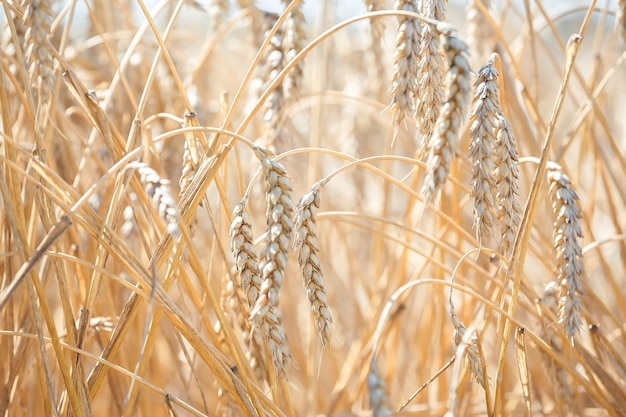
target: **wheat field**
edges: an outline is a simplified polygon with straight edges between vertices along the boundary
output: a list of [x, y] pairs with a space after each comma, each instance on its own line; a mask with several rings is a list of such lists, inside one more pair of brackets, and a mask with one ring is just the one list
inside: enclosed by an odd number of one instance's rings
[[11, 416], [626, 416], [626, 67], [626, 1], [607, 2], [371, 0], [349, 2], [281, 0], [273, 11], [261, 10], [254, 1], [134, 0], [2, 0], [0, 91], [0, 213], [0, 417]]

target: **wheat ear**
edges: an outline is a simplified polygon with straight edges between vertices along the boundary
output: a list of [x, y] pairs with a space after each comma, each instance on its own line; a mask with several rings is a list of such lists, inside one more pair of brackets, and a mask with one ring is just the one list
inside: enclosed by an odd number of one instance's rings
[[320, 186], [314, 186], [309, 193], [302, 196], [298, 203], [295, 216], [293, 249], [297, 256], [301, 272], [304, 280], [304, 284], [314, 317], [316, 328], [323, 345], [328, 345], [332, 331], [332, 316], [329, 308], [324, 285], [322, 271], [318, 255], [319, 251], [317, 237], [316, 217], [320, 202]]
[[445, 103], [436, 122], [433, 136], [429, 142], [428, 158], [425, 181], [422, 190], [422, 194], [426, 202], [432, 202], [445, 183], [455, 151], [455, 144], [467, 111], [467, 107], [469, 99], [469, 81], [470, 69], [466, 54], [467, 48], [464, 42], [459, 39], [447, 24], [438, 24], [437, 29], [444, 37], [444, 50], [449, 66], [446, 78], [446, 86]]
[[48, 38], [50, 31], [52, 1], [46, 0], [31, 0], [26, 3], [27, 5], [24, 16], [24, 22], [26, 29], [25, 37], [26, 49], [26, 60], [28, 61], [30, 78], [33, 85], [37, 87], [39, 95], [39, 107], [49, 101], [52, 91], [55, 77], [54, 72], [53, 47]]
[[249, 307], [253, 307], [257, 301], [261, 286], [262, 281], [260, 276], [258, 258], [254, 246], [251, 221], [246, 209], [248, 197], [246, 196], [234, 207], [232, 215], [233, 219], [230, 228], [230, 232], [231, 250], [235, 260], [236, 267], [239, 273], [240, 283], [247, 300]]
[[[275, 149], [277, 145], [283, 141], [281, 125], [285, 100], [284, 98], [283, 83], [279, 83], [271, 92], [262, 106], [264, 126], [263, 139], [266, 146]], [[262, 92], [266, 89], [278, 75], [283, 68], [285, 60], [283, 49], [284, 42], [283, 29], [279, 28], [272, 37], [266, 50], [263, 56], [262, 77], [263, 83]], [[270, 30], [277, 21], [278, 16], [267, 12], [265, 16], [266, 33], [269, 34]]]
[[181, 218], [177, 205], [171, 193], [169, 181], [161, 178], [159, 174], [153, 169], [144, 164], [139, 164], [138, 171], [141, 177], [141, 181], [144, 185], [147, 196], [151, 199], [154, 206], [157, 210], [159, 217], [167, 223], [167, 231], [174, 236], [180, 236], [180, 231], [179, 226]]
[[498, 115], [498, 124], [496, 130], [496, 147], [495, 151], [496, 159], [496, 198], [497, 210], [500, 228], [500, 244], [502, 251], [506, 256], [510, 256], [521, 219], [521, 208], [518, 200], [519, 190], [519, 177], [518, 158], [515, 139], [510, 125], [504, 114]]
[[[483, 372], [482, 361], [480, 356], [475, 338], [471, 338], [466, 348], [468, 367], [470, 378], [474, 380], [484, 387], [485, 381]], [[462, 323], [455, 310], [452, 301], [452, 287], [450, 290], [450, 295], [448, 301], [449, 312], [454, 329], [454, 342], [457, 347], [460, 345], [467, 331], [467, 327]]]
[[[419, 20], [402, 15], [397, 17], [398, 23], [398, 31], [396, 39], [396, 48], [394, 58], [394, 71], [391, 90], [392, 98], [391, 110], [394, 116], [394, 121], [396, 130], [407, 115], [413, 113], [417, 95], [417, 72], [419, 57], [420, 37], [421, 29]], [[393, 7], [397, 10], [415, 12], [420, 12], [416, 0], [396, 0]]]
[[385, 382], [379, 374], [376, 362], [376, 355], [373, 356], [370, 362], [369, 370], [367, 376], [367, 385], [369, 402], [373, 417], [391, 417], [392, 413], [392, 408], [387, 386]]
[[[287, 63], [293, 60], [298, 53], [302, 50], [305, 45], [306, 40], [305, 29], [305, 18], [302, 9], [303, 1], [300, 1], [290, 12], [284, 22], [284, 39], [283, 46], [284, 58]], [[300, 60], [285, 77], [282, 84], [284, 96], [287, 102], [292, 102], [296, 100], [301, 90], [303, 74], [303, 60]], [[283, 5], [288, 6], [291, 0], [283, 0]]]
[[267, 229], [265, 245], [260, 265], [262, 283], [259, 291], [259, 295], [250, 314], [250, 320], [258, 324], [267, 343], [274, 366], [278, 373], [286, 372], [290, 355], [286, 340], [285, 332], [281, 322], [281, 313], [279, 307], [279, 295], [288, 258], [293, 226], [292, 221], [293, 204], [291, 197], [291, 185], [289, 176], [283, 166], [272, 159], [274, 155], [269, 149], [258, 146], [254, 148], [255, 155], [260, 159], [265, 182]]
[[468, 35], [467, 42], [472, 48], [472, 55], [480, 62], [484, 62], [487, 53], [493, 50], [494, 42], [495, 38], [493, 30], [477, 3], [481, 3], [485, 11], [491, 9], [491, 0], [469, 0], [466, 8], [467, 24], [467, 33]]
[[559, 321], [563, 326], [566, 334], [571, 341], [582, 325], [582, 306], [581, 297], [585, 293], [581, 282], [584, 275], [582, 263], [583, 254], [579, 241], [583, 236], [580, 221], [582, 216], [579, 204], [579, 199], [568, 176], [563, 173], [562, 169], [559, 165], [551, 163], [547, 168], [547, 174], [552, 202], [552, 207], [555, 217], [553, 237], [558, 260], [557, 267], [557, 280], [560, 287], [559, 310]]
[[474, 228], [479, 242], [483, 243], [488, 237], [493, 235], [493, 215], [495, 211], [496, 178], [495, 171], [496, 167], [494, 151], [496, 146], [496, 129], [501, 111], [499, 103], [497, 72], [492, 62], [480, 69], [476, 80], [471, 117], [469, 156], [472, 164], [471, 193], [474, 200]]
[[[423, 26], [421, 34], [421, 41], [419, 53], [420, 57], [417, 76], [418, 82], [418, 99], [416, 107], [415, 116], [417, 123], [417, 141], [420, 148], [420, 157], [425, 156], [427, 148], [427, 144], [433, 133], [434, 127], [444, 101], [444, 76], [446, 68], [439, 38], [439, 34], [433, 26], [428, 24]], [[427, 0], [424, 6], [424, 14], [429, 18], [442, 20], [445, 16], [445, 9], [441, 1]]]

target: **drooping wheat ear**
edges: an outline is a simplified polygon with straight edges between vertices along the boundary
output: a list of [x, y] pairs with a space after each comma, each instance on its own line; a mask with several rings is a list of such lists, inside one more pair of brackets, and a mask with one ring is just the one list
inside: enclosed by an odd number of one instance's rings
[[372, 417], [391, 417], [393, 411], [386, 383], [379, 374], [376, 362], [376, 356], [374, 354], [370, 363], [369, 370], [367, 377], [367, 385], [370, 408], [372, 409]]
[[265, 182], [267, 229], [265, 245], [260, 264], [261, 278], [262, 282], [259, 291], [259, 295], [250, 313], [250, 321], [254, 323], [259, 327], [268, 347], [276, 372], [280, 374], [286, 372], [290, 355], [285, 333], [281, 320], [281, 313], [279, 307], [279, 296], [288, 257], [293, 226], [292, 222], [293, 202], [292, 204], [290, 178], [282, 165], [272, 159], [274, 155], [269, 149], [257, 146], [254, 149], [255, 155], [260, 159]]
[[500, 111], [498, 92], [497, 72], [492, 62], [480, 69], [476, 80], [471, 117], [469, 157], [472, 164], [471, 193], [474, 200], [474, 228], [479, 242], [483, 243], [488, 237], [493, 235], [493, 217], [495, 210], [496, 178], [495, 171], [496, 166], [494, 152], [496, 145], [496, 128]]
[[[395, 127], [398, 128], [405, 118], [407, 114], [413, 114], [415, 104], [417, 97], [417, 71], [419, 58], [420, 38], [421, 29], [419, 20], [402, 15], [397, 17], [398, 23], [398, 31], [396, 39], [396, 48], [394, 58], [394, 71], [391, 90], [392, 98], [391, 110], [393, 114]], [[395, 0], [394, 5], [396, 10], [415, 12], [419, 12], [419, 8], [415, 0]]]
[[446, 78], [445, 101], [435, 125], [433, 135], [428, 144], [429, 148], [425, 181], [422, 190], [422, 194], [426, 202], [433, 202], [439, 190], [443, 187], [450, 169], [450, 165], [455, 154], [455, 144], [466, 114], [469, 98], [469, 81], [470, 69], [466, 54], [467, 48], [464, 42], [457, 38], [452, 28], [446, 24], [437, 24], [437, 30], [444, 35], [444, 49], [449, 68]]
[[495, 38], [493, 30], [491, 26], [481, 10], [475, 3], [481, 3], [488, 12], [491, 8], [491, 0], [471, 0], [467, 2], [466, 13], [468, 25], [467, 30], [468, 37], [467, 42], [472, 47], [472, 56], [480, 62], [484, 62], [487, 54], [494, 50], [494, 44]]
[[[482, 386], [484, 387], [485, 381], [483, 370], [482, 361], [478, 349], [476, 339], [473, 337], [466, 347], [466, 357], [470, 378], [474, 380]], [[467, 327], [462, 323], [455, 310], [452, 300], [452, 289], [451, 287], [448, 302], [449, 312], [454, 329], [454, 342], [457, 347], [460, 345], [467, 331]]]
[[[558, 396], [563, 399], [562, 403], [570, 406], [575, 404], [574, 400], [574, 396], [568, 380], [568, 375], [566, 370], [555, 362], [549, 355], [542, 355], [549, 365], [549, 369], [554, 370]], [[556, 314], [559, 301], [559, 284], [555, 279], [544, 286], [543, 294], [540, 300], [545, 306]], [[554, 334], [554, 332], [549, 330], [549, 326], [543, 326], [541, 330], [540, 335], [550, 346], [556, 353], [563, 353], [562, 339]]]
[[29, 0], [27, 4], [24, 16], [24, 22], [26, 29], [25, 37], [26, 49], [26, 59], [28, 63], [31, 82], [38, 90], [39, 98], [39, 107], [49, 101], [52, 91], [55, 77], [54, 72], [53, 47], [48, 38], [52, 16], [51, 12], [52, 4], [52, 0]]
[[[302, 9], [304, 1], [301, 0], [290, 12], [284, 22], [284, 38], [283, 47], [285, 63], [292, 61], [305, 45], [306, 40], [305, 27], [305, 18]], [[290, 72], [286, 76], [283, 81], [283, 91], [286, 102], [294, 102], [298, 97], [301, 90], [303, 74], [303, 60], [300, 60]], [[290, 0], [281, 0], [285, 6], [289, 5]]]
[[265, 181], [267, 232], [265, 246], [260, 265], [262, 283], [259, 294], [251, 314], [252, 319], [258, 315], [263, 316], [269, 306], [277, 307], [279, 303], [279, 295], [288, 258], [293, 226], [292, 221], [293, 204], [291, 197], [291, 181], [286, 171], [282, 165], [272, 159], [274, 155], [266, 148], [256, 146], [254, 150], [256, 156], [260, 159]]
[[144, 164], [139, 164], [138, 171], [141, 177], [141, 181], [144, 185], [147, 196], [151, 199], [154, 206], [157, 210], [159, 217], [167, 223], [167, 231], [171, 234], [176, 237], [180, 235], [180, 231], [179, 226], [181, 218], [178, 207], [171, 193], [169, 181], [160, 177], [160, 175], [153, 169]]
[[332, 331], [332, 316], [329, 307], [323, 280], [323, 276], [318, 255], [319, 251], [317, 237], [316, 217], [320, 202], [320, 186], [313, 186], [310, 191], [301, 197], [297, 206], [295, 216], [293, 249], [297, 256], [304, 281], [304, 284], [314, 317], [317, 331], [324, 346], [329, 342]]
[[258, 258], [254, 247], [251, 221], [246, 209], [248, 197], [246, 196], [234, 207], [232, 215], [233, 219], [230, 228], [229, 236], [231, 241], [231, 248], [235, 261], [236, 267], [239, 273], [240, 283], [250, 308], [254, 306], [258, 298], [262, 282], [259, 270]]
[[550, 187], [550, 193], [552, 201], [552, 207], [555, 217], [553, 237], [558, 260], [557, 265], [557, 280], [560, 287], [559, 309], [558, 318], [571, 342], [582, 325], [582, 306], [581, 297], [584, 293], [581, 279], [585, 276], [582, 263], [583, 254], [579, 241], [583, 236], [580, 221], [582, 216], [579, 204], [579, 199], [568, 176], [564, 174], [561, 167], [551, 162], [547, 167], [547, 175]]
[[498, 116], [498, 123], [496, 129], [496, 147], [495, 151], [496, 161], [496, 201], [500, 230], [501, 241], [500, 242], [502, 253], [506, 256], [510, 256], [521, 219], [521, 208], [518, 200], [519, 190], [519, 177], [518, 158], [515, 139], [510, 125], [503, 113]]
[[[428, 147], [427, 143], [433, 133], [434, 127], [444, 101], [444, 76], [446, 68], [439, 38], [439, 34], [432, 25], [423, 25], [421, 35], [421, 43], [419, 51], [420, 60], [418, 66], [418, 98], [415, 113], [415, 118], [417, 122], [417, 142], [420, 149], [419, 153], [420, 158], [426, 155]], [[445, 15], [445, 8], [443, 2], [435, 0], [427, 0], [423, 10], [426, 17], [436, 19], [443, 19]]]
[[[282, 142], [282, 131], [281, 127], [284, 105], [284, 99], [283, 82], [274, 88], [267, 98], [263, 106], [263, 115], [264, 125], [263, 138], [265, 145], [275, 150], [277, 145]], [[283, 50], [284, 41], [283, 34], [283, 29], [280, 27], [272, 37], [266, 51], [263, 56], [262, 78], [263, 84], [261, 92], [265, 90], [277, 76], [283, 68], [285, 60]], [[265, 18], [266, 34], [273, 27], [279, 17], [276, 14], [266, 13]]]

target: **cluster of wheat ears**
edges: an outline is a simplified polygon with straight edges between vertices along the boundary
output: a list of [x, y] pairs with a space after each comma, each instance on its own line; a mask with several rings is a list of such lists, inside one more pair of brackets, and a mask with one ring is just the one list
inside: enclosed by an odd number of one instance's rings
[[626, 2], [467, 1], [411, 0], [349, 2], [277, 0], [278, 12], [263, 11], [252, 1], [134, 0], [2, 0], [0, 51], [0, 416], [470, 416], [626, 416], [626, 82]]

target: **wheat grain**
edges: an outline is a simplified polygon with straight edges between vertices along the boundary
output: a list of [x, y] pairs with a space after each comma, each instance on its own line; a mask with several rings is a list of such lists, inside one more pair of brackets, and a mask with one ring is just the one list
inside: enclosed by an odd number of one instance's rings
[[445, 103], [435, 124], [435, 130], [428, 146], [428, 157], [425, 181], [422, 190], [422, 194], [426, 202], [432, 202], [445, 183], [455, 151], [455, 143], [466, 113], [469, 96], [469, 79], [470, 69], [466, 56], [467, 46], [454, 33], [448, 25], [439, 24], [436, 29], [444, 35], [444, 49], [449, 67], [446, 79], [446, 86]]
[[518, 200], [519, 190], [519, 176], [518, 159], [515, 139], [510, 125], [504, 114], [498, 115], [498, 122], [496, 130], [496, 147], [495, 151], [496, 159], [496, 200], [497, 210], [500, 228], [500, 244], [502, 251], [506, 256], [510, 256], [521, 219], [521, 208]]
[[145, 191], [147, 195], [151, 200], [158, 213], [159, 217], [167, 222], [167, 231], [174, 236], [180, 236], [180, 231], [179, 226], [181, 218], [177, 205], [170, 191], [169, 181], [161, 178], [157, 172], [153, 169], [144, 164], [139, 164], [138, 171], [141, 177], [141, 181], [145, 186]]
[[367, 377], [367, 385], [369, 402], [373, 417], [391, 417], [392, 413], [392, 408], [387, 386], [384, 380], [380, 377], [376, 363], [376, 356], [374, 355], [371, 360]]
[[568, 176], [564, 174], [561, 167], [552, 163], [547, 166], [547, 174], [552, 202], [552, 207], [555, 217], [553, 237], [557, 256], [557, 280], [560, 287], [559, 310], [559, 321], [563, 326], [566, 334], [571, 341], [582, 326], [582, 306], [581, 297], [584, 293], [581, 279], [585, 276], [582, 264], [583, 253], [579, 241], [583, 236], [580, 221], [582, 214], [578, 203], [579, 199], [571, 185], [571, 181]]
[[474, 203], [473, 215], [474, 219], [473, 225], [479, 242], [483, 243], [488, 237], [493, 235], [493, 214], [495, 210], [496, 178], [495, 171], [496, 167], [494, 151], [496, 146], [496, 129], [501, 111], [499, 103], [498, 92], [497, 71], [491, 62], [480, 69], [476, 80], [471, 117], [469, 157], [472, 164], [471, 193]]
[[[446, 68], [439, 38], [439, 34], [432, 25], [423, 25], [419, 53], [420, 57], [417, 76], [418, 82], [418, 97], [415, 114], [417, 125], [417, 139], [420, 157], [424, 157], [427, 152], [427, 144], [433, 133], [434, 127], [444, 101], [444, 76]], [[445, 18], [445, 10], [442, 2], [434, 0], [427, 0], [424, 6], [424, 13], [428, 18], [439, 19]]]
[[[398, 22], [398, 32], [396, 38], [396, 48], [394, 56], [394, 71], [391, 90], [392, 98], [391, 108], [394, 118], [394, 122], [396, 130], [404, 120], [407, 114], [413, 114], [415, 104], [417, 97], [417, 72], [419, 57], [420, 37], [421, 29], [419, 20], [402, 15], [397, 18]], [[396, 0], [393, 7], [397, 10], [414, 12], [418, 13], [419, 9], [416, 0]]]
[[[292, 9], [284, 22], [284, 35], [283, 50], [285, 63], [291, 62], [303, 48], [306, 40], [305, 29], [305, 18], [302, 9], [304, 1], [299, 1], [297, 5]], [[283, 80], [282, 84], [284, 96], [287, 102], [294, 102], [297, 98], [301, 90], [302, 84], [304, 61], [300, 60], [289, 72]], [[288, 6], [291, 0], [282, 0], [284, 5]]]
[[332, 318], [323, 281], [323, 276], [318, 256], [319, 250], [317, 240], [317, 234], [316, 217], [320, 202], [320, 186], [314, 186], [309, 193], [302, 196], [297, 206], [295, 216], [293, 249], [297, 256], [309, 302], [313, 313], [317, 331], [324, 346], [329, 343], [332, 330]]

